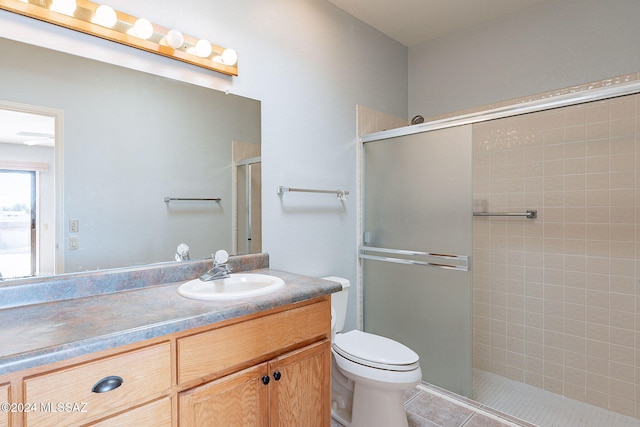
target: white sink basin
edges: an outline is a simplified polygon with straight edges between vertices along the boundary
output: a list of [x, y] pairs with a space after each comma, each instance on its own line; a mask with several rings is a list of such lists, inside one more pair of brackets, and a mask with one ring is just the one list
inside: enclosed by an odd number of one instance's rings
[[266, 295], [281, 290], [285, 285], [284, 281], [278, 277], [262, 274], [239, 273], [232, 274], [227, 278], [208, 281], [202, 281], [198, 278], [182, 284], [177, 290], [178, 294], [191, 299], [221, 301]]

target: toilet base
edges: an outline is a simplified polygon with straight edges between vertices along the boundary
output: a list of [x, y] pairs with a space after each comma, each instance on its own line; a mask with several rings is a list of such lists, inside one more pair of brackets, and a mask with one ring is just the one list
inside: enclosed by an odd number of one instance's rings
[[408, 422], [404, 406], [402, 400], [403, 390], [383, 390], [361, 385], [356, 382], [354, 390], [354, 399], [350, 427], [386, 427], [390, 426], [399, 427], [408, 427]]
[[331, 383], [332, 387], [331, 392], [332, 399], [331, 410], [332, 417], [341, 424], [346, 427], [350, 427], [352, 408], [354, 383], [345, 376], [341, 372], [336, 364], [335, 357], [332, 352], [331, 356], [332, 360], [331, 373], [332, 379]]
[[336, 421], [342, 425], [346, 427], [351, 427], [351, 413], [350, 409], [338, 408], [332, 408], [331, 413], [331, 417]]

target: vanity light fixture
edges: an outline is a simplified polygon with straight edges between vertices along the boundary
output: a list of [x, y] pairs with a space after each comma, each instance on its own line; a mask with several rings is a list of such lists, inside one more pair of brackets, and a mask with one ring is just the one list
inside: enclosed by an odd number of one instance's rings
[[76, 0], [52, 0], [50, 7], [51, 10], [56, 12], [70, 16], [73, 16], [77, 8]]
[[101, 5], [88, 0], [0, 0], [0, 8], [9, 11], [95, 36], [161, 55], [232, 76], [238, 76], [237, 53], [234, 49], [228, 49], [212, 44], [208, 40], [195, 38], [184, 34], [178, 30], [165, 28], [152, 23], [148, 19], [135, 17], [115, 10], [107, 5]]
[[138, 18], [135, 22], [132, 28], [126, 33], [145, 40], [149, 39], [154, 34], [154, 30], [153, 26], [151, 22], [145, 18]]
[[238, 55], [236, 51], [232, 49], [225, 49], [222, 54], [221, 57], [222, 62], [227, 65], [231, 65], [236, 64], [238, 59]]
[[210, 56], [212, 52], [212, 48], [211, 43], [207, 40], [203, 39], [199, 39], [195, 46], [195, 51], [198, 56], [205, 58]]
[[171, 29], [167, 34], [165, 38], [166, 41], [169, 46], [175, 49], [181, 48], [183, 46], [184, 42], [184, 38], [181, 32], [176, 30]]
[[97, 7], [94, 17], [90, 21], [96, 24], [108, 28], [113, 28], [117, 24], [118, 20], [117, 14], [113, 8], [107, 5], [101, 5]]

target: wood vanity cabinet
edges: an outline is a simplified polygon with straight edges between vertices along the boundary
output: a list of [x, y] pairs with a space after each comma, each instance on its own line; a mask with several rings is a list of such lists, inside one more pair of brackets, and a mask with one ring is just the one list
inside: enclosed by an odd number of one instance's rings
[[178, 340], [178, 378], [180, 383], [187, 383], [202, 378], [221, 377], [207, 383], [182, 391], [179, 396], [179, 427], [191, 427], [221, 425], [227, 426], [330, 426], [330, 342], [328, 338], [330, 331], [330, 307], [328, 301], [318, 303], [304, 306]]
[[[330, 303], [329, 295], [216, 323], [65, 361], [42, 366], [0, 378], [0, 402], [19, 402], [37, 405], [37, 410], [10, 414], [0, 412], [0, 427], [83, 426], [115, 427], [144, 426], [162, 427], [264, 426], [329, 427], [330, 423]], [[100, 385], [106, 388], [104, 392], [95, 392]]]

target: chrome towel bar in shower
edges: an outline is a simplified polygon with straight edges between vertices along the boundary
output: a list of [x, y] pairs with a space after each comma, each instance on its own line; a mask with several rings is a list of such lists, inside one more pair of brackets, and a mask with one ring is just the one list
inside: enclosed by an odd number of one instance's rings
[[[436, 253], [408, 250], [404, 250], [364, 246], [361, 246], [359, 257], [362, 259], [366, 259], [404, 264], [435, 267], [452, 270], [469, 271], [469, 256]], [[427, 258], [427, 260], [408, 259], [402, 256], [418, 256]], [[367, 252], [373, 252], [382, 253], [396, 256], [384, 256], [367, 254]]]
[[506, 216], [525, 217], [528, 219], [537, 219], [537, 210], [528, 210], [525, 212], [503, 212], [505, 213], [497, 212], [473, 212], [473, 216]]
[[349, 194], [349, 191], [341, 190], [340, 189], [336, 190], [323, 190], [307, 189], [286, 187], [282, 186], [277, 186], [277, 195], [281, 195], [286, 192], [297, 192], [318, 193], [335, 194], [340, 200], [344, 200], [345, 196]]
[[164, 203], [168, 203], [172, 201], [212, 201], [219, 202], [223, 200], [220, 198], [182, 198], [164, 197]]

